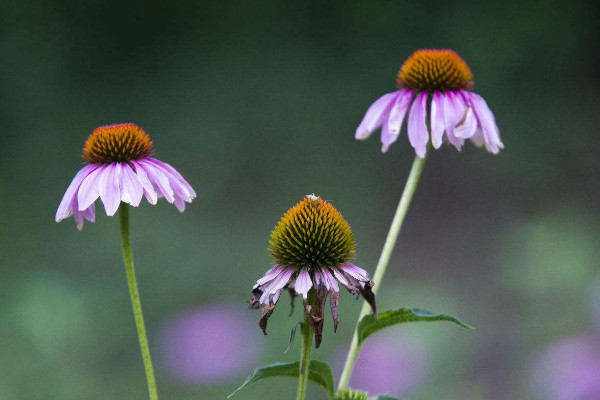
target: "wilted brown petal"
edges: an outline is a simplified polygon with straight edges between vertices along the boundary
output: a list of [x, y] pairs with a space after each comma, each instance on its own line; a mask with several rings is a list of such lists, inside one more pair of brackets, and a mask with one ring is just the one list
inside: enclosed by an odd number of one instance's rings
[[374, 281], [365, 282], [365, 283], [359, 287], [360, 292], [364, 299], [368, 302], [371, 307], [372, 308], [375, 320], [378, 321], [377, 307], [376, 306], [375, 296], [371, 289], [374, 285]]
[[270, 317], [274, 310], [275, 306], [274, 304], [269, 304], [271, 305], [262, 305], [262, 316], [259, 322], [259, 326], [263, 331], [264, 335], [267, 335], [266, 329], [267, 327], [267, 321], [269, 317]]
[[333, 320], [334, 328], [334, 334], [337, 330], [339, 320], [338, 315], [338, 306], [339, 292], [333, 291], [335, 290], [330, 290], [329, 293], [329, 298], [331, 311]]

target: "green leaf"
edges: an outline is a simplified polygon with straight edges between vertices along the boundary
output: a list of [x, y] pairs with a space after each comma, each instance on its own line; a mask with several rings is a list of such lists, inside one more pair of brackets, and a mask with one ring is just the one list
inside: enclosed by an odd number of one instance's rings
[[[248, 377], [244, 383], [227, 397], [228, 399], [244, 388], [260, 380], [271, 377], [283, 376], [298, 377], [300, 362], [293, 363], [276, 363], [256, 368]], [[324, 388], [330, 399], [333, 396], [334, 386], [332, 373], [327, 363], [321, 361], [311, 360], [309, 366], [309, 380], [311, 380]]]
[[284, 350], [284, 354], [286, 354], [290, 351], [293, 344], [297, 328], [300, 326], [302, 326], [302, 322], [298, 321], [293, 327], [291, 331], [289, 342], [287, 347], [285, 351]]
[[376, 400], [401, 400], [387, 395], [381, 395], [377, 397]]
[[445, 321], [452, 322], [466, 329], [473, 330], [471, 326], [465, 324], [456, 318], [445, 314], [437, 314], [430, 311], [414, 308], [415, 309], [404, 308], [387, 311], [379, 315], [379, 321], [377, 322], [372, 314], [363, 317], [358, 325], [357, 330], [359, 345], [363, 343], [366, 338], [377, 331], [396, 324], [410, 322], [424, 322]]

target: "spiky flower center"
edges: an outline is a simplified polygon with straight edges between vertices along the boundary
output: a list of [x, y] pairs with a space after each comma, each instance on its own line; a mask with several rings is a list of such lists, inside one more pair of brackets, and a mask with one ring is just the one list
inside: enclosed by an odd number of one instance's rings
[[153, 144], [150, 138], [143, 129], [132, 123], [124, 123], [98, 127], [92, 133], [88, 138], [85, 143], [82, 154], [83, 158], [89, 163], [100, 164], [108, 164], [114, 162], [128, 162], [150, 156], [153, 152]]
[[276, 263], [286, 267], [298, 268], [307, 267], [310, 272], [313, 268], [322, 267], [327, 267], [331, 268], [345, 263], [354, 257], [356, 246], [351, 228], [347, 222], [334, 206], [320, 197], [308, 195], [296, 205], [288, 210], [280, 220], [272, 232], [269, 247], [270, 252]]
[[469, 67], [463, 59], [455, 52], [451, 50], [427, 50], [415, 51], [405, 62], [400, 69], [397, 76], [397, 83], [399, 88], [434, 91], [437, 90], [453, 90], [466, 89], [473, 86], [473, 77]]

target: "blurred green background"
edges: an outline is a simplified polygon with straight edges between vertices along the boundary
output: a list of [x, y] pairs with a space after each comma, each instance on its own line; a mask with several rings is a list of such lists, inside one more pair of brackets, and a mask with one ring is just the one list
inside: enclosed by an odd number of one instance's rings
[[[155, 141], [156, 157], [176, 167], [199, 193], [183, 215], [163, 200], [154, 208], [145, 202], [131, 213], [134, 255], [162, 399], [219, 399], [236, 389], [255, 364], [296, 360], [299, 344], [284, 356], [290, 329], [301, 314], [288, 318], [288, 300], [284, 297], [270, 321], [269, 335], [264, 338], [256, 324], [260, 313], [245, 309], [253, 284], [271, 264], [266, 249], [269, 234], [281, 214], [307, 193], [316, 193], [333, 202], [353, 226], [358, 246], [356, 263], [372, 273], [414, 155], [405, 134], [382, 156], [378, 134], [363, 143], [353, 140], [354, 130], [372, 101], [395, 88], [395, 73], [406, 57], [419, 48], [453, 48], [469, 63], [476, 80], [475, 91], [484, 97], [495, 114], [506, 149], [496, 156], [467, 144], [461, 153], [446, 145], [430, 157], [378, 299], [379, 309], [413, 306], [454, 314], [478, 329], [470, 333], [444, 323], [397, 327], [392, 335], [416, 337], [426, 351], [427, 376], [406, 395], [412, 399], [550, 399], [531, 376], [541, 352], [560, 339], [584, 333], [598, 339], [599, 289], [600, 177], [600, 51], [599, 6], [591, 1], [320, 2], [66, 1], [0, 1], [0, 124], [1, 128], [0, 189], [3, 213], [0, 233], [0, 400], [145, 399], [147, 394], [123, 268], [117, 219], [107, 217], [97, 202], [97, 222], [78, 232], [72, 219], [56, 224], [53, 218], [64, 191], [81, 165], [81, 146], [95, 126], [130, 121], [142, 126]], [[245, 345], [229, 362], [240, 367], [218, 379], [184, 381], [163, 360], [170, 351], [163, 338], [170, 322], [180, 313], [221, 304], [240, 312], [229, 316], [248, 328], [236, 328], [234, 341]], [[347, 292], [340, 296], [340, 330], [334, 335], [328, 318], [322, 346], [313, 357], [333, 362], [347, 347], [360, 305]], [[295, 396], [295, 380], [281, 378], [258, 383], [238, 395], [240, 399], [281, 399]], [[311, 388], [311, 399], [325, 398], [319, 388]]]

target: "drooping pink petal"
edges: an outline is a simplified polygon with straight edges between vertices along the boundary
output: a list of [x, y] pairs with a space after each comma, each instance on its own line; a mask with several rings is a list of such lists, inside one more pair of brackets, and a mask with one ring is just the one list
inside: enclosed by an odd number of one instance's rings
[[308, 299], [306, 298], [309, 291], [313, 285], [310, 277], [305, 267], [301, 269], [301, 270], [296, 280], [295, 285], [295, 289], [296, 293], [301, 294], [304, 300]]
[[466, 106], [461, 96], [451, 91], [447, 91], [445, 94], [443, 103], [444, 111], [444, 117], [446, 133], [449, 142], [453, 145], [460, 151], [465, 139], [457, 138], [454, 133], [455, 126], [464, 118], [466, 111]]
[[170, 185], [168, 177], [154, 165], [151, 163], [145, 161], [147, 160], [140, 160], [138, 164], [146, 173], [150, 181], [153, 185], [165, 198], [169, 203], [174, 203], [174, 194], [173, 190]]
[[187, 189], [188, 195], [191, 199], [196, 198], [196, 193], [189, 183], [188, 183], [178, 171], [170, 165], [154, 158], [148, 157], [147, 160], [152, 163], [156, 165], [160, 166], [166, 170], [178, 180], [180, 184], [181, 184]]
[[288, 283], [290, 279], [294, 272], [294, 268], [288, 268], [281, 271], [279, 275], [266, 285], [260, 288], [263, 292], [263, 293], [260, 299], [260, 304], [270, 304], [271, 300], [270, 296], [275, 294], [279, 290], [284, 288]]
[[495, 122], [494, 115], [483, 98], [477, 94], [472, 92], [463, 92], [463, 95], [468, 96], [468, 98], [472, 107], [479, 126], [481, 126], [486, 148], [490, 153], [497, 154], [504, 146], [499, 137], [499, 130]]
[[485, 143], [482, 130], [481, 131], [481, 127], [477, 127], [476, 131], [470, 139], [473, 144], [477, 147], [482, 148], [485, 144]]
[[132, 163], [135, 167], [135, 172], [143, 188], [143, 193], [147, 200], [150, 204], [155, 205], [158, 197], [156, 192], [145, 171], [139, 164], [137, 161], [132, 161]]
[[426, 92], [421, 92], [414, 101], [409, 114], [408, 125], [408, 134], [409, 140], [419, 158], [425, 158], [426, 152], [426, 146], [429, 139], [429, 135], [426, 122], [426, 118], [427, 114], [426, 109], [428, 93]]
[[334, 268], [333, 271], [335, 278], [343, 284], [346, 285], [350, 284], [349, 283], [342, 273], [336, 268]]
[[455, 136], [459, 138], [469, 139], [473, 136], [477, 128], [477, 120], [474, 115], [473, 111], [471, 107], [467, 107], [466, 115], [465, 115], [464, 119], [460, 124], [455, 127], [454, 132]]
[[[185, 211], [185, 201], [179, 196], [175, 196], [174, 201], [174, 203], [173, 203], [178, 210], [178, 211], [183, 212]], [[191, 200], [190, 201], [191, 203]]]
[[386, 121], [388, 117], [395, 100], [399, 93], [399, 91], [386, 94], [381, 97], [372, 104], [367, 111], [363, 119], [356, 130], [355, 138], [361, 140], [367, 138]]
[[84, 219], [83, 212], [76, 210], [73, 212], [73, 216], [76, 223], [77, 229], [81, 231], [83, 227], [84, 221]]
[[363, 269], [353, 264], [345, 264], [338, 267], [340, 269], [345, 273], [351, 276], [361, 282], [369, 281], [370, 279], [367, 272]]
[[329, 283], [330, 289], [336, 292], [339, 292], [339, 287], [337, 282], [333, 275], [332, 275], [327, 268], [323, 268], [322, 271], [324, 277]]
[[[184, 201], [190, 203], [195, 196], [195, 192], [192, 190], [190, 191], [191, 187], [183, 179], [174, 169], [166, 164], [154, 159], [149, 159], [146, 161], [153, 165], [159, 173], [167, 177], [169, 184], [173, 191], [174, 203], [180, 212], [185, 211], [185, 206]], [[171, 172], [175, 171], [175, 175]]]
[[93, 203], [92, 205], [82, 212], [83, 216], [89, 221], [93, 223], [94, 221], [95, 223], [95, 206]]
[[439, 149], [442, 144], [443, 135], [445, 130], [444, 109], [444, 95], [440, 92], [436, 91], [433, 96], [431, 104], [431, 138], [432, 144], [435, 149]]
[[403, 121], [412, 101], [415, 91], [402, 89], [399, 93], [390, 111], [386, 133], [384, 136], [384, 131], [382, 127], [382, 134], [381, 138], [382, 146], [382, 152], [385, 153], [389, 148], [392, 143], [396, 141], [400, 133]]
[[108, 165], [101, 165], [88, 174], [88, 175], [82, 182], [77, 194], [78, 210], [82, 211], [88, 208], [100, 195], [98, 183], [98, 179], [102, 174], [108, 167]]
[[258, 279], [254, 287], [255, 288], [259, 286], [263, 285], [268, 282], [275, 278], [282, 270], [281, 266], [279, 265], [275, 265], [265, 273], [265, 274], [262, 278]]
[[95, 165], [86, 165], [77, 173], [66, 191], [56, 212], [55, 221], [58, 222], [72, 215], [74, 211], [78, 210], [77, 203], [77, 193], [83, 180], [93, 171], [97, 168]]
[[137, 175], [129, 165], [125, 163], [118, 163], [120, 170], [121, 182], [120, 180], [121, 201], [130, 204], [135, 207], [139, 206], [140, 203], [143, 196], [143, 187]]
[[105, 208], [105, 210], [108, 216], [112, 216], [116, 213], [121, 201], [120, 178], [120, 168], [117, 162], [108, 165], [98, 179], [98, 184], [100, 196]]

